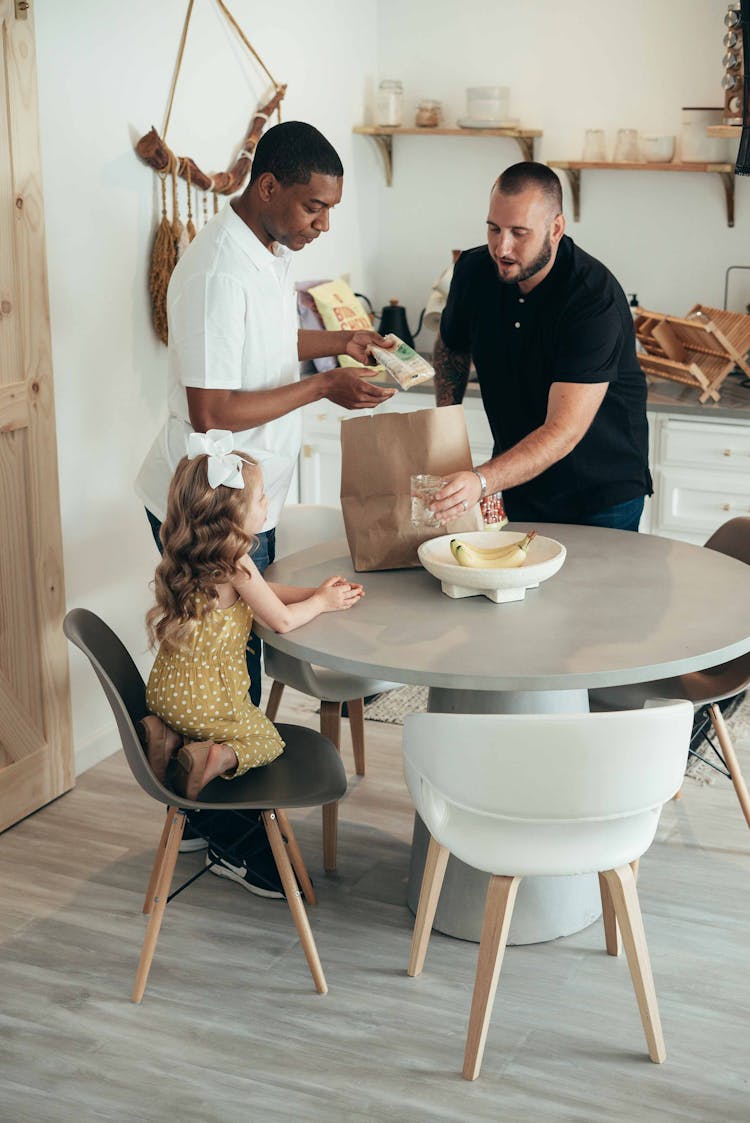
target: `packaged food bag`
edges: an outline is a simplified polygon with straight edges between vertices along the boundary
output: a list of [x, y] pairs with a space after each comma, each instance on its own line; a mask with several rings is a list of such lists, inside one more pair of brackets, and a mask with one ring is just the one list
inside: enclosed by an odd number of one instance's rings
[[368, 348], [373, 356], [388, 372], [403, 390], [407, 390], [434, 377], [434, 369], [425, 359], [394, 334], [389, 334], [384, 337], [387, 342], [395, 344], [392, 349], [386, 349], [373, 344]]
[[463, 406], [455, 405], [406, 413], [386, 412], [344, 420], [341, 424], [342, 465], [341, 501], [348, 543], [355, 571], [362, 572], [420, 566], [416, 548], [421, 542], [444, 534], [484, 529], [478, 504], [444, 526], [415, 528], [411, 524], [410, 477], [417, 474], [443, 475], [473, 468]]
[[[348, 284], [341, 279], [312, 286], [308, 291], [315, 302], [316, 307], [326, 329], [336, 331], [372, 330], [372, 324], [369, 316]], [[347, 354], [337, 356], [340, 366], [363, 366]]]

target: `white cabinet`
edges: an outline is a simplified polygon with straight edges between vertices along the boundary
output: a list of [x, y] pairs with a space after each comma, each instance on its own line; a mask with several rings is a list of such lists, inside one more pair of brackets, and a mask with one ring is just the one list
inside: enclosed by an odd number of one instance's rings
[[[299, 467], [299, 499], [301, 503], [338, 505], [340, 501], [341, 456], [340, 443], [340, 424], [345, 419], [363, 415], [366, 411], [350, 411], [326, 401], [310, 404], [303, 410], [303, 443]], [[464, 407], [473, 460], [477, 464], [489, 459], [492, 451], [492, 437], [480, 398], [471, 397], [465, 400]], [[401, 392], [378, 408], [380, 412], [406, 412], [434, 408], [433, 397], [427, 394], [408, 394]]]
[[750, 422], [655, 413], [649, 416], [652, 433], [652, 472], [654, 479], [654, 495], [651, 505], [649, 530], [653, 533], [701, 545], [723, 523], [735, 515], [750, 515]]
[[[645, 506], [640, 530], [701, 545], [723, 522], [736, 515], [750, 515], [750, 416], [747, 421], [650, 411], [649, 416], [650, 438], [650, 462], [654, 483], [654, 496]], [[303, 426], [304, 435], [299, 474], [299, 502], [306, 503], [340, 504], [340, 424], [343, 419], [359, 415], [325, 401], [305, 407]], [[466, 397], [464, 407], [473, 460], [476, 465], [491, 458], [492, 437], [480, 397]], [[432, 395], [398, 393], [378, 410], [404, 412], [434, 407]]]

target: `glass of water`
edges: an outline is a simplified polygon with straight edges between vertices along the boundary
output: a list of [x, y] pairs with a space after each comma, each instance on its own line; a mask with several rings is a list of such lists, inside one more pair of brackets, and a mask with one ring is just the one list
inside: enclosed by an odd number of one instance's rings
[[419, 474], [410, 476], [411, 514], [411, 525], [416, 528], [434, 528], [442, 525], [440, 518], [434, 514], [431, 508], [436, 495], [445, 485], [445, 480], [438, 476], [426, 474]]

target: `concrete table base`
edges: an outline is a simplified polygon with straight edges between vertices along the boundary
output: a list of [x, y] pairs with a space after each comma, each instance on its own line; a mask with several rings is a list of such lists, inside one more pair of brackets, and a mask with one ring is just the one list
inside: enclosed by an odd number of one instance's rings
[[[570, 877], [531, 877], [522, 879], [517, 895], [508, 943], [514, 945], [542, 942], [571, 934], [588, 926], [601, 916], [601, 901], [596, 873]], [[456, 691], [432, 688], [429, 693], [429, 712], [474, 713], [521, 713], [588, 712], [587, 691], [522, 692]], [[479, 943], [489, 876], [450, 857], [433, 927], [444, 934]], [[412, 912], [416, 912], [429, 839], [429, 834], [421, 819], [415, 815], [407, 899]]]

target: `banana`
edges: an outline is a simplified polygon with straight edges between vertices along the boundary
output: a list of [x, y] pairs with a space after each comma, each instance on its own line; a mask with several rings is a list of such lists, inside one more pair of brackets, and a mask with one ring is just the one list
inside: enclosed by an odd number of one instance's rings
[[531, 531], [522, 539], [506, 547], [491, 549], [476, 547], [457, 539], [452, 539], [450, 545], [451, 552], [459, 565], [469, 568], [517, 568], [525, 562], [529, 545], [536, 535], [536, 531]]

